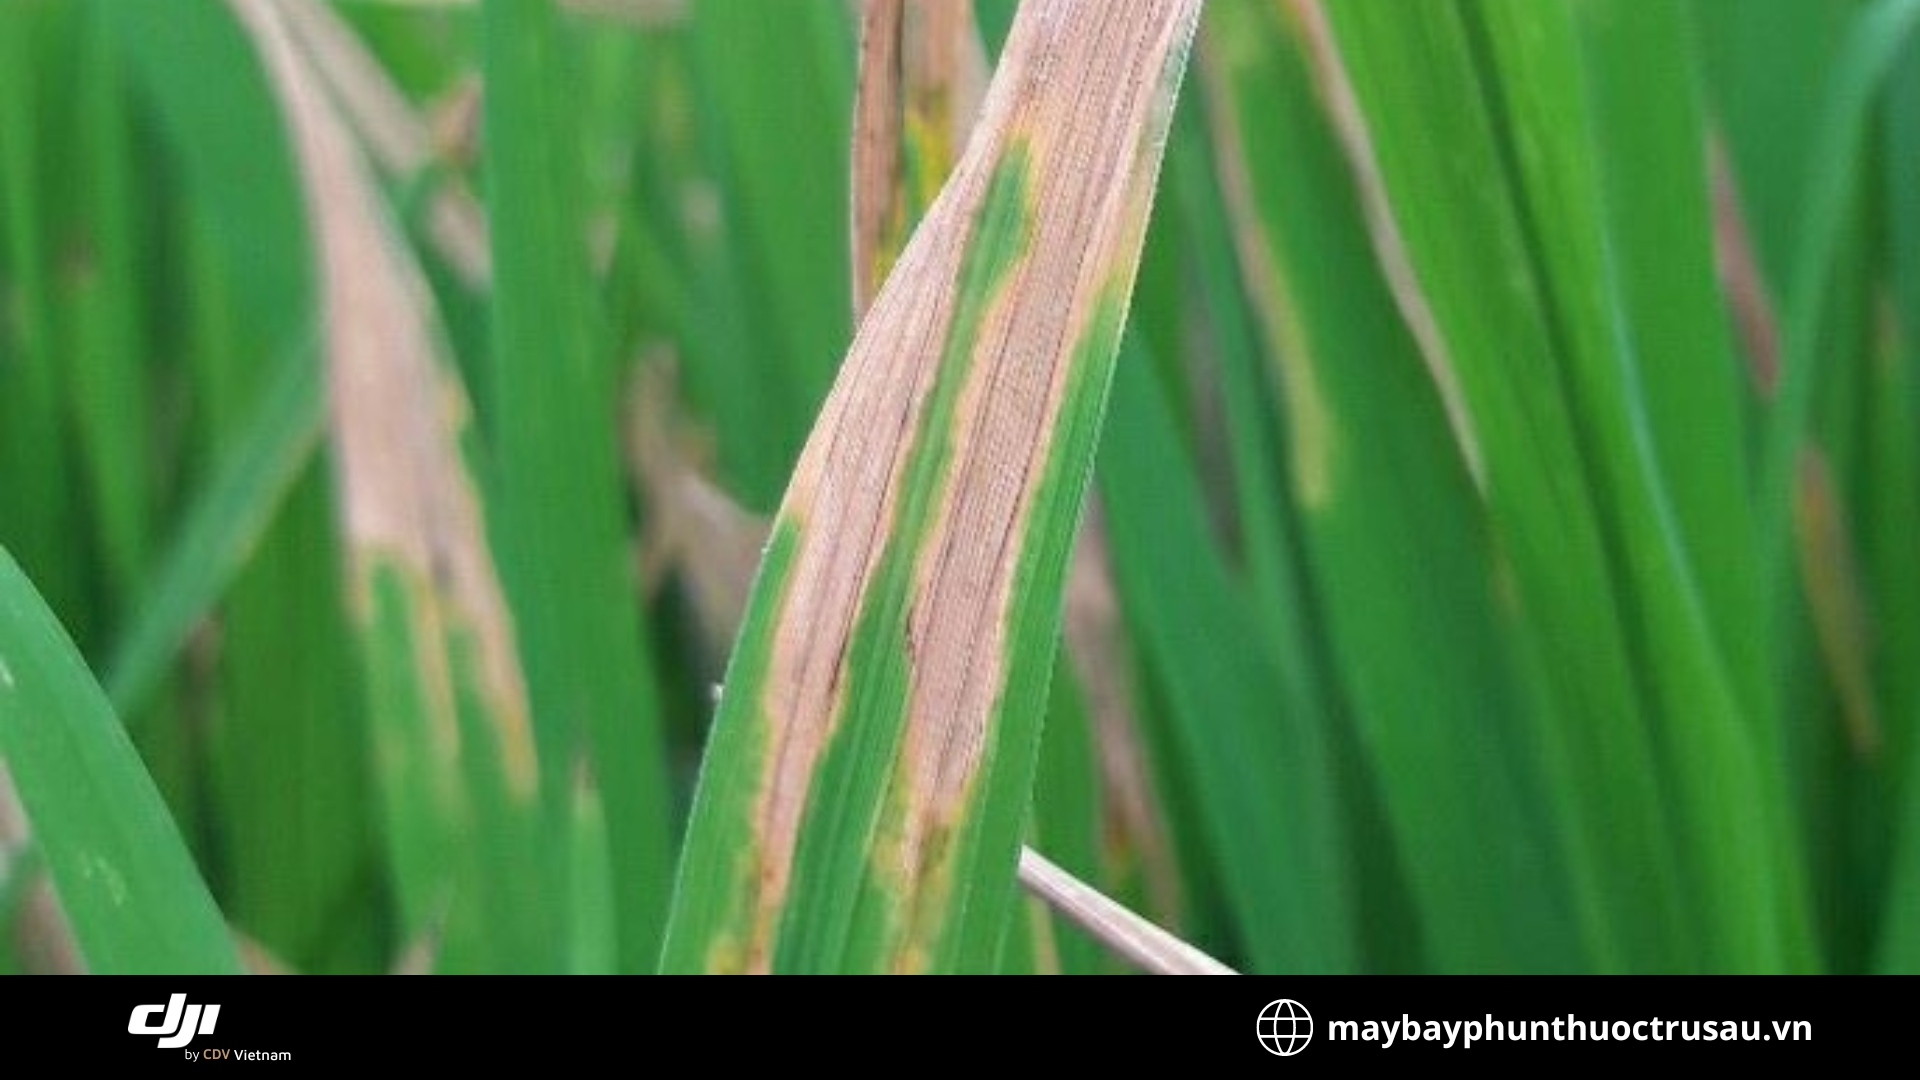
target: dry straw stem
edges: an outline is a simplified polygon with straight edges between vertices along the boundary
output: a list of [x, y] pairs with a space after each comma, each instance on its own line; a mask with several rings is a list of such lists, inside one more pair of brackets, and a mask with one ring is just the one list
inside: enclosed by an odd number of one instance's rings
[[664, 959], [667, 970], [941, 970], [992, 965], [1013, 890], [1014, 863], [1059, 621], [1060, 594], [1173, 102], [1200, 7], [1198, 0], [1109, 3], [1045, 0], [1021, 7], [967, 154], [907, 247], [862, 326], [800, 461], [782, 506], [732, 663], [694, 811]]
[[1237, 972], [1109, 898], [1029, 848], [1021, 851], [1018, 874], [1024, 886], [1123, 956], [1156, 974], [1183, 975], [1233, 975]]

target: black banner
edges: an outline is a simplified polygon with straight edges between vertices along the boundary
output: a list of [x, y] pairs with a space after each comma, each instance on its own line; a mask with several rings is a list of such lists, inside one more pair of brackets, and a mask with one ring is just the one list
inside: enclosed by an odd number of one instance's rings
[[17, 979], [9, 982], [10, 1052], [27, 1060], [183, 1065], [477, 1064], [543, 1067], [622, 1062], [634, 1068], [815, 1061], [832, 1065], [897, 1064], [903, 1052], [963, 1067], [1027, 1068], [1056, 1058], [1079, 1067], [1160, 1062], [1287, 1071], [1333, 1061], [1381, 1063], [1449, 1055], [1469, 1065], [1516, 1059], [1610, 1062], [1803, 1060], [1887, 1048], [1900, 1061], [1908, 987], [1896, 981], [1846, 979], [1616, 978], [1263, 978], [934, 980], [803, 984], [792, 979], [252, 978]]

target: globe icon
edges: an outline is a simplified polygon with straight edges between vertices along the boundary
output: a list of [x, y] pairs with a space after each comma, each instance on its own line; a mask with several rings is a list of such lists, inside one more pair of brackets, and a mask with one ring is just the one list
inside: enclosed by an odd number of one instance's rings
[[1257, 1037], [1267, 1051], [1278, 1056], [1293, 1056], [1307, 1046], [1313, 1035], [1313, 1021], [1308, 1009], [1291, 999], [1278, 999], [1267, 1004], [1259, 1013], [1257, 1024]]

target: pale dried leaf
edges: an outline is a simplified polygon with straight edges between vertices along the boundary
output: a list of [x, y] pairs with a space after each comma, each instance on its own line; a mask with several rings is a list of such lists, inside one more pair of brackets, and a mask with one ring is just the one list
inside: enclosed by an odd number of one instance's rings
[[[415, 615], [431, 621], [416, 640], [443, 641], [453, 626], [473, 635], [480, 688], [487, 700], [503, 770], [516, 797], [531, 799], [536, 779], [524, 684], [477, 499], [461, 457], [457, 434], [467, 415], [464, 396], [442, 368], [441, 341], [424, 281], [393, 236], [348, 130], [331, 106], [275, 3], [265, 0], [229, 0], [259, 50], [293, 136], [296, 160], [320, 263], [331, 428], [345, 531], [363, 606], [373, 564], [388, 558], [433, 586], [434, 606]], [[444, 746], [460, 743], [453, 719], [453, 677], [442, 649], [425, 649], [419, 654], [422, 686], [438, 698], [433, 711]]]
[[[331, 8], [313, 0], [278, 0], [287, 24], [323, 78], [337, 106], [376, 161], [386, 172], [405, 177], [417, 176], [433, 164], [436, 146], [443, 142], [395, 84], [387, 72]], [[429, 199], [426, 225], [437, 248], [470, 289], [485, 288], [491, 279], [491, 256], [484, 213], [469, 191], [457, 182], [442, 182]], [[470, 94], [465, 94], [465, 110], [471, 113]]]

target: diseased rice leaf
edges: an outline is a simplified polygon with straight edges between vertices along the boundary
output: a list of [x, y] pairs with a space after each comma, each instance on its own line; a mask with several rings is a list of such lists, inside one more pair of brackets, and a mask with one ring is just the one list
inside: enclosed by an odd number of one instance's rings
[[967, 153], [874, 303], [787, 492], [732, 662], [694, 809], [663, 965], [665, 971], [984, 971], [996, 964], [1014, 892], [1013, 876], [1059, 619], [1061, 587], [1175, 92], [1200, 4], [1193, 0], [1117, 5], [1051, 0], [1022, 8]]
[[475, 485], [461, 457], [459, 425], [465, 421], [464, 397], [439, 351], [439, 331], [418, 270], [396, 245], [350, 135], [280, 12], [269, 0], [231, 0], [259, 52], [292, 134], [318, 256], [332, 441], [354, 597], [373, 708], [374, 742], [389, 807], [390, 852], [401, 902], [403, 941], [425, 933], [448, 903], [473, 936], [455, 941], [456, 958], [485, 970], [541, 970], [553, 966], [548, 952], [560, 939], [558, 881], [540, 843], [538, 772], [513, 634], [490, 553]]

